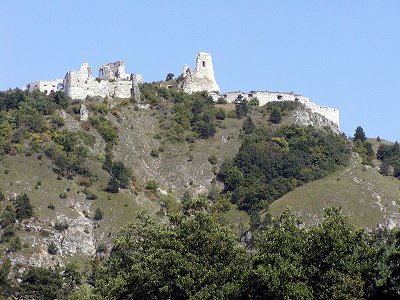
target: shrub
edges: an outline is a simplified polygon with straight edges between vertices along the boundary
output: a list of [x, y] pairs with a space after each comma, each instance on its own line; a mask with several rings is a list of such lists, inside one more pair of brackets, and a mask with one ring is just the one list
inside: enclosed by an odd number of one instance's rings
[[88, 189], [84, 189], [83, 192], [86, 196], [86, 199], [89, 200], [96, 200], [98, 198], [96, 194], [92, 191]]
[[52, 203], [48, 203], [50, 204], [46, 207], [49, 209], [54, 210], [55, 208], [55, 207]]
[[98, 207], [95, 211], [93, 219], [97, 221], [102, 219], [103, 217], [103, 211], [99, 208]]
[[102, 243], [99, 243], [96, 249], [96, 253], [106, 253], [107, 251], [107, 247], [104, 243], [100, 242]]
[[55, 222], [54, 228], [59, 231], [64, 231], [68, 229], [69, 228], [69, 224], [65, 221], [61, 222], [57, 221], [58, 222]]
[[150, 191], [152, 192], [156, 192], [158, 188], [158, 183], [154, 181], [147, 181], [146, 186], [145, 188]]
[[22, 249], [22, 244], [19, 237], [19, 236], [14, 235], [16, 236], [11, 237], [9, 241], [9, 246], [8, 250], [9, 252], [13, 252], [18, 251]]
[[63, 192], [59, 194], [59, 198], [62, 199], [66, 199], [67, 198], [67, 194], [64, 192]]
[[150, 154], [151, 154], [152, 157], [158, 158], [159, 156], [159, 151], [156, 149], [152, 149]]
[[53, 241], [51, 241], [48, 246], [48, 249], [47, 250], [50, 255], [56, 255], [58, 251], [58, 248], [55, 242]]

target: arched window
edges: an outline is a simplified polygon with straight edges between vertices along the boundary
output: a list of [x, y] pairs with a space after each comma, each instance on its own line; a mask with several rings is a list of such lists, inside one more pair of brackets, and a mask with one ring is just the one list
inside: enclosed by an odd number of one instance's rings
[[202, 63], [203, 68], [204, 67], [206, 66], [206, 62], [204, 60]]

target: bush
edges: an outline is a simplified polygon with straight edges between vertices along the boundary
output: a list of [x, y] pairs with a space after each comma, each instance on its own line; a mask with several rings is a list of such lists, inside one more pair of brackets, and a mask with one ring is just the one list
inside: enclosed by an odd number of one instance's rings
[[55, 223], [54, 228], [59, 231], [64, 231], [68, 229], [69, 228], [69, 224], [65, 221], [62, 222], [58, 221], [56, 222]]
[[67, 194], [65, 192], [61, 192], [63, 193], [60, 193], [59, 198], [62, 199], [66, 199], [67, 198]]
[[54, 210], [55, 208], [54, 204], [50, 203], [49, 204], [47, 207], [49, 209]]
[[282, 119], [282, 115], [281, 110], [277, 108], [273, 108], [270, 114], [269, 121], [275, 124], [276, 124], [280, 123]]
[[19, 236], [16, 236], [16, 235], [11, 238], [10, 237], [8, 251], [11, 252], [13, 252], [18, 251], [22, 249], [22, 245]]
[[96, 200], [98, 198], [96, 194], [92, 191], [88, 189], [84, 189], [83, 192], [86, 196], [86, 199], [89, 200]]
[[151, 154], [152, 157], [158, 158], [159, 156], [159, 151], [156, 149], [152, 149], [150, 154]]
[[150, 191], [154, 193], [155, 192], [157, 191], [158, 187], [158, 183], [154, 181], [149, 181], [146, 183], [146, 187], [145, 188]]
[[58, 248], [56, 244], [54, 243], [56, 242], [51, 241], [48, 246], [48, 249], [47, 250], [50, 255], [56, 255], [58, 252]]
[[93, 219], [97, 221], [102, 219], [103, 217], [103, 211], [99, 208], [98, 207], [95, 211]]

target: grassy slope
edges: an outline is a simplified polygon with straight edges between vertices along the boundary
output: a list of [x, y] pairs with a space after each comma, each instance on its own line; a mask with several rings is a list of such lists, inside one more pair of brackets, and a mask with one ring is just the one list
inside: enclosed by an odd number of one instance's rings
[[[330, 204], [342, 207], [344, 213], [349, 216], [352, 223], [358, 226], [371, 228], [375, 228], [377, 224], [386, 222], [391, 217], [398, 225], [400, 222], [400, 217], [398, 203], [400, 199], [400, 181], [392, 177], [381, 176], [377, 168], [367, 167], [363, 166], [358, 156], [354, 154], [350, 164], [347, 168], [343, 168], [324, 178], [307, 184], [298, 188], [279, 199], [270, 206], [270, 211], [272, 215], [276, 215], [282, 212], [286, 207], [290, 207], [294, 211], [299, 213], [304, 218], [306, 222], [314, 222], [320, 219], [323, 214], [323, 208]], [[378, 144], [377, 142], [372, 143], [376, 150]]]

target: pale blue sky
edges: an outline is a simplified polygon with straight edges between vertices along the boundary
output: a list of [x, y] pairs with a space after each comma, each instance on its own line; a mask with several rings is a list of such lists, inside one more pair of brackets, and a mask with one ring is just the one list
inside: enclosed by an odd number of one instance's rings
[[169, 71], [178, 76], [184, 63], [194, 66], [195, 55], [199, 50], [212, 53], [216, 78], [222, 91], [244, 90], [292, 91], [308, 97], [318, 104], [334, 107], [340, 109], [341, 129], [347, 134], [353, 135], [356, 126], [361, 125], [370, 137], [380, 136], [392, 140], [400, 140], [400, 132], [398, 128], [400, 101], [397, 91], [400, 80], [400, 1], [396, 0], [354, 0], [332, 1], [314, 0], [268, 1], [264, 0], [232, 1], [179, 1], [175, 0], [163, 1], [14, 1], [1, 0], [0, 25], [0, 90], [22, 86], [33, 80], [63, 78], [67, 70], [78, 69], [82, 62], [88, 62], [96, 73], [101, 64], [117, 60], [125, 60], [127, 72], [141, 73], [146, 81], [162, 80]]

